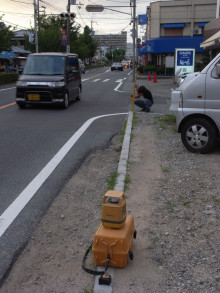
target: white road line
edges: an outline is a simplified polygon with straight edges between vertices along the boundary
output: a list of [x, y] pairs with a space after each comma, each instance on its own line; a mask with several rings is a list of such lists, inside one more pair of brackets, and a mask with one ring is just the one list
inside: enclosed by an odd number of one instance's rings
[[96, 82], [100, 80], [101, 79], [96, 79], [91, 82]]
[[81, 136], [91, 124], [93, 122], [97, 119], [117, 115], [128, 115], [128, 113], [118, 113], [114, 114], [109, 114], [98, 116], [91, 118], [84, 123], [79, 129], [66, 143], [48, 163], [41, 171], [28, 185], [21, 193], [3, 213], [0, 217], [0, 237], [1, 237], [23, 209], [50, 175], [74, 145], [78, 140]]
[[123, 79], [118, 79], [120, 80], [116, 80], [115, 82], [119, 82], [119, 83], [123, 81]]
[[113, 90], [119, 92], [124, 92], [119, 90], [118, 89], [123, 83], [124, 82], [120, 82], [116, 88]]
[[0, 91], [3, 91], [16, 88], [17, 87], [10, 87], [12, 88], [0, 89]]
[[106, 79], [101, 82], [106, 82], [110, 80], [111, 79]]

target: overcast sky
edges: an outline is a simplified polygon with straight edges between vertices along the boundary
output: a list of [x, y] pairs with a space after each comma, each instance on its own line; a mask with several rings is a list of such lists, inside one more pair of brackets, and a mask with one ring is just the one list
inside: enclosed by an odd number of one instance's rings
[[[81, 25], [82, 29], [86, 24], [95, 31], [95, 34], [119, 34], [123, 31], [128, 31], [128, 42], [132, 42], [130, 35], [130, 30], [132, 29], [131, 18], [133, 8], [129, 7], [131, 2], [127, 0], [76, 0], [77, 5], [71, 5], [71, 12], [76, 13], [76, 23]], [[3, 16], [2, 21], [4, 21], [6, 25], [16, 26], [16, 29], [26, 29], [34, 26], [34, 17], [33, 0], [0, 0], [1, 4], [0, 9], [0, 16]], [[66, 11], [68, 0], [43, 0], [39, 2], [40, 11], [45, 11], [46, 14], [59, 14]], [[146, 1], [142, 0], [136, 0], [136, 15], [145, 14], [147, 6], [149, 6], [151, 2], [155, 2], [155, 0], [150, 0]], [[86, 12], [86, 5], [103, 5], [105, 8], [103, 12], [97, 13]], [[145, 34], [140, 32], [140, 25], [138, 36], [141, 37]], [[129, 6], [127, 7], [111, 7], [113, 6]], [[114, 11], [113, 10], [121, 11], [121, 13]]]

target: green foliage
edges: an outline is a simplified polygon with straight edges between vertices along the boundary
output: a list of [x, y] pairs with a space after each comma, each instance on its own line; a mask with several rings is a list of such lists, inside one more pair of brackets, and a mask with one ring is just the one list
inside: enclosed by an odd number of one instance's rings
[[[2, 22], [0, 22], [0, 52], [5, 51], [11, 51], [11, 46], [12, 44], [10, 40], [14, 37], [14, 32], [11, 31], [12, 26], [4, 26], [6, 25]], [[2, 20], [2, 16], [0, 16], [0, 21]]]
[[137, 71], [141, 73], [145, 72], [144, 71], [144, 66], [141, 65], [137, 67]]
[[143, 67], [144, 72], [149, 72], [150, 71], [151, 72], [156, 70], [156, 67], [153, 65], [146, 65], [148, 66], [144, 66], [144, 69]]
[[210, 56], [208, 52], [204, 52], [202, 55], [201, 61], [200, 62], [196, 62], [195, 67], [195, 71], [199, 71], [199, 72], [203, 70], [210, 61]]
[[18, 74], [16, 73], [1, 73], [0, 76], [0, 85], [9, 83], [13, 83], [17, 81], [18, 79]]
[[[114, 51], [112, 52], [107, 52], [105, 56], [107, 59], [115, 62], [120, 62], [124, 59], [125, 53], [125, 51], [121, 49], [114, 49]], [[113, 60], [112, 58], [113, 56]]]
[[107, 182], [107, 189], [109, 190], [113, 190], [116, 184], [116, 182], [118, 174], [117, 172], [113, 172], [112, 174], [111, 172], [111, 175]]
[[[66, 31], [67, 27], [67, 19], [52, 15], [48, 16], [44, 14], [39, 17], [38, 43], [39, 47], [39, 52], [66, 52], [66, 46], [63, 46], [61, 42], [61, 29]], [[85, 26], [83, 34], [79, 34], [80, 26], [75, 24], [74, 20], [70, 20], [70, 44], [71, 52], [78, 54], [79, 58], [83, 60], [88, 58], [90, 61], [95, 54], [98, 45], [96, 40], [92, 37], [90, 28], [87, 26]], [[32, 51], [30, 52], [35, 52], [35, 44], [29, 43], [28, 36], [25, 36], [25, 49]], [[33, 27], [29, 31], [34, 32]]]

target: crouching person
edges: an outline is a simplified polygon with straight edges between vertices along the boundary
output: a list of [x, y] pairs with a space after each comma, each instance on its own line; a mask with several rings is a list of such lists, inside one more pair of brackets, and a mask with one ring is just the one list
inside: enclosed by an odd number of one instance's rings
[[134, 104], [143, 109], [140, 111], [146, 112], [150, 112], [150, 109], [151, 107], [154, 103], [153, 99], [152, 94], [146, 87], [142, 86], [139, 87], [139, 89], [136, 85], [137, 93], [138, 93], [135, 97]]

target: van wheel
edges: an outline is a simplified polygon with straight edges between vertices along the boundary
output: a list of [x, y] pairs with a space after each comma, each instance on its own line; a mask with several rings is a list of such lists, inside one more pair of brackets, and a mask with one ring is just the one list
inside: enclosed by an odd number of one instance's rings
[[17, 102], [17, 106], [18, 105], [20, 109], [25, 109], [26, 108], [26, 104], [25, 103]]
[[215, 127], [207, 120], [203, 118], [192, 118], [192, 119], [188, 121], [183, 125], [181, 134], [181, 138], [183, 143], [187, 150], [194, 153], [197, 152], [204, 154], [210, 152], [215, 147], [217, 139], [217, 133]]
[[78, 92], [79, 90], [78, 95], [75, 100], [77, 101], [81, 100], [81, 97], [82, 89], [80, 86], [78, 89]]
[[66, 92], [64, 97], [63, 106], [64, 109], [67, 109], [69, 105], [69, 96], [67, 92]]

